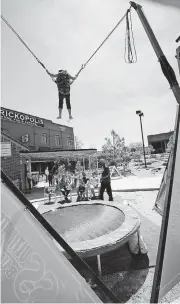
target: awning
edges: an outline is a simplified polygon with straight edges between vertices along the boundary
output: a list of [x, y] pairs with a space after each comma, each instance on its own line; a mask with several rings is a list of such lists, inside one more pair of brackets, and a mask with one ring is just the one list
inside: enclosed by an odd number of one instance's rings
[[25, 152], [21, 152], [20, 155], [21, 157], [31, 159], [31, 161], [42, 161], [53, 160], [61, 158], [71, 158], [76, 157], [83, 158], [91, 156], [96, 156], [97, 152], [97, 149], [81, 149], [77, 150], [69, 150], [51, 151], [37, 151]]

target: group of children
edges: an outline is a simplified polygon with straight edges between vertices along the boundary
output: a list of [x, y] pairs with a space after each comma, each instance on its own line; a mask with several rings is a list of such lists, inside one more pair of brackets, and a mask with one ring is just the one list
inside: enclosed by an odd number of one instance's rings
[[100, 179], [97, 173], [95, 172], [90, 172], [87, 174], [83, 171], [77, 171], [73, 173], [65, 169], [65, 165], [60, 165], [57, 170], [53, 176], [52, 186], [55, 188], [55, 192], [57, 193], [59, 192], [61, 199], [62, 197], [61, 202], [68, 202], [72, 201], [71, 193], [73, 189], [76, 189], [77, 195], [77, 201], [95, 199], [95, 189], [99, 187], [100, 183]]
[[99, 176], [94, 173], [89, 174], [89, 177], [86, 176], [85, 172], [82, 172], [82, 173], [78, 180], [77, 187], [77, 196], [78, 194], [77, 201], [79, 201], [85, 199], [85, 200], [94, 199], [96, 198], [95, 193], [95, 189], [99, 187], [100, 181]]

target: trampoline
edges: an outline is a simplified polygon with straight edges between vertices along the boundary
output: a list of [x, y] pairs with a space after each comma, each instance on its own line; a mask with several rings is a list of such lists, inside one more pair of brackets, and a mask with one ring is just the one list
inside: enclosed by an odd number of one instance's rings
[[[129, 240], [131, 236], [138, 232], [140, 225], [140, 220], [138, 214], [129, 206], [122, 203], [99, 201], [81, 202], [64, 205], [44, 213], [43, 216], [74, 250], [83, 258], [97, 256], [99, 275], [101, 274], [101, 266], [100, 255], [107, 252], [114, 250], [121, 246]], [[67, 254], [60, 245], [55, 242], [58, 247], [64, 254], [68, 258], [69, 258]]]

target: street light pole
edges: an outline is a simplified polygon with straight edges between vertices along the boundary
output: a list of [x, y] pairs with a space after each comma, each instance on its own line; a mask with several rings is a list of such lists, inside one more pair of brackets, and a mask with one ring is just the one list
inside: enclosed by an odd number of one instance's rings
[[144, 138], [143, 131], [142, 122], [142, 118], [140, 117], [144, 116], [143, 112], [139, 111], [136, 111], [136, 114], [139, 115], [140, 121], [141, 132], [142, 138], [143, 149], [144, 159], [145, 168], [147, 168], [146, 159], [145, 151]]
[[115, 138], [114, 130], [112, 130], [111, 135], [112, 133], [113, 145], [113, 153], [114, 155], [113, 155], [115, 159]]
[[147, 168], [146, 159], [145, 151], [144, 138], [142, 124], [142, 118], [141, 120], [142, 115], [139, 115], [140, 119], [141, 130], [142, 138], [143, 148], [144, 158], [145, 168]]

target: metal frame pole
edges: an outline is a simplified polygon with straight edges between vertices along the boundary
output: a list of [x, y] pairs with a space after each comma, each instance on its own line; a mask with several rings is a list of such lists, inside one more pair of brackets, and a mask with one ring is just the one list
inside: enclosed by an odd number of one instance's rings
[[141, 119], [142, 115], [139, 115], [140, 119], [141, 132], [142, 138], [143, 150], [144, 158], [145, 168], [147, 168], [146, 159], [145, 151], [144, 138], [143, 132], [142, 121], [142, 117]]
[[180, 45], [176, 50], [176, 56], [178, 64], [179, 70], [179, 75], [180, 73]]
[[98, 271], [99, 277], [103, 276], [102, 275], [102, 270], [101, 263], [101, 259], [100, 255], [97, 255], [97, 259]]
[[144, 28], [151, 44], [155, 52], [159, 62], [161, 66], [162, 71], [168, 82], [172, 90], [178, 104], [180, 104], [180, 88], [174, 71], [172, 67], [169, 63], [162, 50], [158, 42], [152, 29], [143, 12], [142, 7], [142, 6], [132, 1], [130, 1], [131, 6], [135, 9]]

